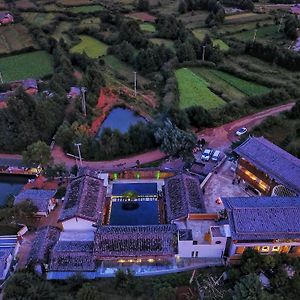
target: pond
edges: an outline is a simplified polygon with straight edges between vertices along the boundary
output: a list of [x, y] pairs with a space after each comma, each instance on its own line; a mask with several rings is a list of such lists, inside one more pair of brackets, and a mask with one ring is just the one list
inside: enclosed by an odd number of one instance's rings
[[16, 195], [20, 192], [22, 188], [28, 181], [29, 177], [25, 176], [7, 175], [0, 175], [0, 206], [5, 204], [6, 198], [8, 195], [13, 194], [11, 195]]
[[133, 111], [129, 109], [125, 108], [123, 108], [117, 107], [119, 108], [114, 108], [109, 114], [107, 118], [104, 121], [97, 134], [97, 137], [100, 137], [101, 133], [103, 132], [104, 128], [111, 128], [112, 130], [117, 129], [123, 134], [127, 132], [130, 127], [131, 126], [137, 124], [138, 122], [142, 122], [145, 123], [146, 121], [144, 118], [138, 115]]

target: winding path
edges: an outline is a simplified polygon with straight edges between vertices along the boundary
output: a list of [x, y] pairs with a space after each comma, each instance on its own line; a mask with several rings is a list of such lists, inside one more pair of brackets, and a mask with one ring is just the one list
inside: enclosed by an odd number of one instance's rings
[[[242, 127], [247, 127], [249, 130], [259, 124], [268, 117], [276, 115], [282, 112], [290, 110], [295, 105], [294, 101], [289, 103], [266, 109], [266, 110], [253, 114], [223, 125], [218, 127], [205, 129], [197, 133], [198, 138], [203, 138], [209, 142], [209, 147], [216, 148], [223, 150], [227, 149], [236, 138], [234, 134], [236, 130]], [[167, 156], [159, 150], [154, 150], [124, 158], [108, 161], [83, 161], [84, 166], [101, 169], [106, 169], [117, 168], [119, 165], [127, 168], [135, 166], [138, 159], [142, 165], [143, 164], [158, 160]], [[68, 168], [75, 164], [74, 158], [67, 157], [59, 146], [55, 146], [52, 151], [52, 155], [55, 163], [64, 163]], [[21, 155], [9, 154], [0, 154], [0, 158], [21, 159]]]

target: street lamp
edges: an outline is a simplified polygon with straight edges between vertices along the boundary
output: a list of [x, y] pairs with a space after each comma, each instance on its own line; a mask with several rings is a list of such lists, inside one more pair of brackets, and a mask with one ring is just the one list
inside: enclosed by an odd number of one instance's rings
[[85, 94], [87, 90], [87, 88], [83, 87], [81, 87], [82, 97], [82, 110], [85, 117], [86, 117], [87, 113], [86, 107], [86, 103]]
[[135, 98], [137, 94], [137, 73], [138, 72], [134, 71], [134, 94]]
[[202, 61], [206, 60], [205, 59], [205, 51], [206, 45], [203, 45], [202, 48], [203, 48], [202, 57]]

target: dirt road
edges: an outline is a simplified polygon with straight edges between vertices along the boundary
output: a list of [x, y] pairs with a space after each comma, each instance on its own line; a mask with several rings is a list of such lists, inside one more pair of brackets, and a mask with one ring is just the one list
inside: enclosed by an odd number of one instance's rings
[[[208, 128], [198, 133], [198, 138], [203, 138], [209, 142], [209, 147], [216, 148], [223, 150], [229, 147], [236, 138], [234, 134], [236, 130], [242, 127], [246, 127], [249, 131], [268, 117], [276, 115], [284, 111], [290, 110], [295, 103], [291, 102], [286, 104], [267, 109], [252, 115], [250, 115], [234, 121], [215, 128]], [[154, 150], [148, 152], [124, 158], [110, 161], [83, 161], [83, 165], [86, 166], [99, 169], [116, 168], [121, 166], [128, 168], [136, 165], [136, 161], [139, 160], [141, 164], [147, 163], [164, 158], [166, 155], [162, 152], [158, 150]], [[55, 145], [52, 154], [55, 163], [65, 163], [68, 168], [75, 164], [75, 160], [65, 155], [61, 148]], [[21, 158], [21, 155], [0, 154], [0, 158]]]

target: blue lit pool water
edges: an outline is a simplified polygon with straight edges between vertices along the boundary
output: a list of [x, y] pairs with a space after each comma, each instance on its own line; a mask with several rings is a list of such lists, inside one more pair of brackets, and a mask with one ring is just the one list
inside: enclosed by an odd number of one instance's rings
[[125, 133], [129, 130], [130, 126], [137, 124], [138, 122], [142, 122], [145, 123], [146, 121], [144, 118], [138, 115], [133, 111], [129, 109], [125, 108], [123, 108], [117, 107], [119, 108], [114, 108], [109, 114], [102, 124], [97, 134], [97, 137], [100, 137], [101, 133], [103, 132], [104, 128], [109, 128], [113, 130], [118, 129], [121, 133]]
[[128, 210], [123, 210], [122, 205], [123, 201], [116, 201], [112, 203], [110, 219], [110, 225], [154, 225], [159, 224], [158, 201], [136, 201], [139, 205], [138, 209]]
[[4, 205], [6, 201], [7, 196], [11, 194], [13, 195], [17, 195], [21, 190], [23, 186], [27, 183], [29, 177], [25, 177], [13, 175], [0, 175], [0, 206]]

